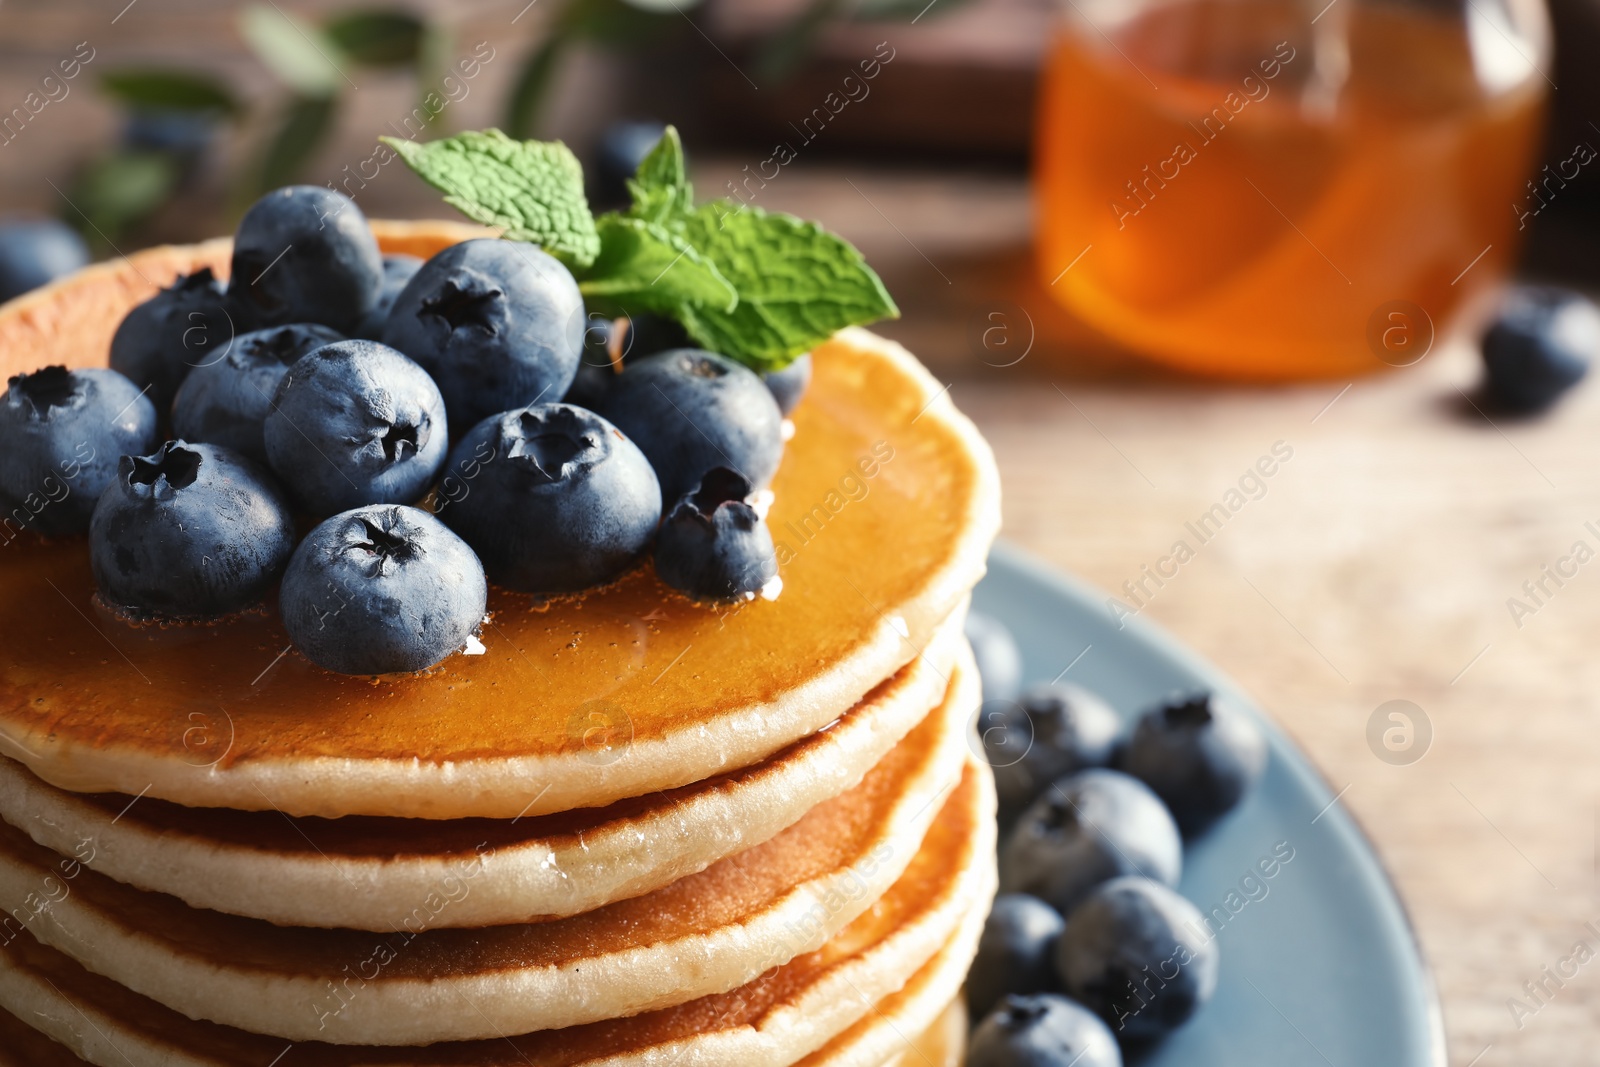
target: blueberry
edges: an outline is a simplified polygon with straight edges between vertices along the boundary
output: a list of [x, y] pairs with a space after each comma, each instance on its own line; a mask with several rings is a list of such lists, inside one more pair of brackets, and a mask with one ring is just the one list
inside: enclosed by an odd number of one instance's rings
[[405, 254], [387, 254], [382, 257], [383, 278], [377, 301], [352, 336], [373, 340], [381, 340], [390, 313], [399, 294], [420, 269], [424, 261], [418, 257]]
[[1021, 653], [1009, 629], [996, 618], [970, 609], [964, 624], [965, 635], [972, 648], [982, 684], [982, 694], [985, 701], [1014, 699], [1021, 686], [1022, 672]]
[[237, 336], [224, 354], [194, 368], [183, 381], [173, 401], [172, 420], [173, 433], [185, 440], [217, 444], [230, 448], [259, 463], [267, 464], [263, 425], [279, 385], [293, 363], [310, 350], [344, 338], [328, 327], [312, 324], [292, 324], [252, 332]]
[[1004, 842], [999, 857], [1002, 890], [1032, 893], [1066, 914], [1098, 884], [1122, 875], [1140, 875], [1176, 886], [1182, 870], [1182, 843], [1176, 824], [1157, 796], [1138, 780], [1113, 770], [1090, 769], [1054, 783], [1025, 811]]
[[812, 358], [809, 352], [798, 357], [786, 367], [780, 370], [765, 373], [762, 377], [778, 403], [781, 413], [786, 417], [792, 414], [807, 390], [812, 376]]
[[185, 177], [200, 161], [206, 152], [216, 141], [223, 116], [215, 110], [187, 110], [139, 107], [129, 113], [123, 127], [122, 140], [125, 147], [138, 151], [160, 153], [178, 162]]
[[627, 320], [611, 320], [591, 313], [584, 334], [584, 342], [576, 375], [561, 402], [596, 410], [601, 406], [616, 376], [616, 367], [612, 353], [620, 354], [619, 346]]
[[383, 265], [378, 246], [360, 209], [346, 195], [321, 186], [299, 185], [277, 189], [260, 198], [246, 212], [235, 235], [229, 293], [258, 327], [311, 321], [350, 335], [360, 326], [379, 299], [383, 283]]
[[1590, 361], [1600, 354], [1600, 308], [1579, 293], [1552, 287], [1522, 286], [1511, 288], [1497, 317], [1484, 338], [1485, 388], [1489, 398], [1505, 410], [1530, 414], [1547, 408], [1587, 373]]
[[101, 596], [112, 605], [133, 614], [183, 618], [219, 616], [247, 608], [267, 595], [294, 550], [294, 528], [286, 501], [267, 473], [240, 455], [214, 445], [169, 441], [151, 456], [122, 456], [113, 483], [106, 489], [95, 508], [90, 529], [90, 560]]
[[763, 520], [748, 500], [753, 488], [744, 477], [725, 467], [712, 468], [693, 491], [683, 496], [667, 516], [658, 535], [655, 556], [656, 573], [667, 584], [700, 600], [725, 600], [752, 599], [757, 593], [776, 596], [777, 560], [773, 540]]
[[317, 665], [344, 674], [381, 674], [424, 670], [473, 643], [486, 612], [487, 586], [482, 566], [467, 544], [434, 516], [413, 507], [374, 504], [337, 515], [319, 524], [296, 550], [283, 579], [280, 598], [283, 623], [296, 647]]
[[979, 723], [986, 759], [994, 771], [1003, 821], [1009, 822], [1053, 781], [1089, 768], [1109, 766], [1121, 731], [1121, 720], [1107, 704], [1088, 691], [1074, 685], [1057, 683], [1035, 686], [1015, 702], [1001, 700], [985, 702]]
[[576, 373], [586, 325], [583, 298], [569, 270], [557, 260], [531, 244], [499, 239], [474, 239], [446, 248], [427, 262], [398, 295], [384, 332], [384, 341], [407, 354], [432, 374], [445, 398], [451, 420], [457, 427], [468, 428], [491, 415], [541, 402], [553, 402], [565, 395]]
[[1036, 897], [1020, 893], [1003, 893], [996, 898], [989, 915], [965, 986], [968, 1009], [974, 1018], [982, 1018], [1008, 994], [1032, 994], [1052, 991], [1056, 983], [1053, 960], [1054, 942], [1065, 926], [1061, 914]]
[[630, 363], [612, 386], [602, 412], [641, 447], [660, 477], [665, 499], [675, 501], [694, 488], [712, 467], [727, 467], [738, 472], [756, 489], [769, 485], [782, 456], [781, 415], [775, 399], [755, 372], [724, 356], [695, 349], [675, 349]]
[[601, 134], [596, 155], [594, 174], [596, 207], [603, 208], [623, 207], [631, 203], [626, 181], [634, 176], [639, 166], [655, 147], [665, 133], [665, 126], [659, 122], [645, 121], [624, 121], [611, 124]]
[[191, 274], [177, 276], [173, 284], [129, 311], [117, 328], [110, 346], [110, 366], [142, 388], [146, 388], [158, 411], [166, 413], [181, 382], [192, 368], [216, 361], [245, 327], [209, 267]]
[[586, 408], [592, 411], [598, 409], [603, 403], [615, 374], [612, 370], [582, 363], [579, 368], [573, 382], [561, 402]]
[[448, 450], [447, 418], [440, 392], [421, 367], [394, 350], [371, 340], [345, 340], [316, 348], [292, 365], [282, 379], [264, 423], [264, 439], [268, 460], [305, 510], [323, 516], [369, 504], [408, 503], [423, 496], [445, 462]]
[[121, 455], [148, 453], [159, 441], [155, 406], [124, 376], [108, 369], [67, 370], [64, 366], [51, 366], [35, 372], [13, 376], [0, 405], [0, 497], [12, 502], [0, 519], [8, 540], [18, 526], [26, 526], [50, 536], [86, 532], [99, 496], [114, 479]]
[[1121, 758], [1122, 769], [1145, 782], [1166, 804], [1186, 835], [1199, 834], [1236, 805], [1262, 775], [1266, 761], [1266, 740], [1250, 716], [1229, 700], [1206, 692], [1176, 697], [1142, 716]]
[[1198, 909], [1170, 888], [1145, 878], [1123, 877], [1102, 884], [1067, 917], [1067, 928], [1055, 945], [1056, 968], [1066, 992], [1104, 1019], [1122, 1039], [1143, 1040], [1165, 1036], [1188, 1020], [1215, 992], [1219, 953]]
[[81, 268], [89, 262], [89, 253], [81, 237], [71, 228], [56, 220], [42, 219], [24, 221], [14, 220], [0, 224], [0, 301], [8, 300]]
[[968, 1067], [1122, 1067], [1121, 1051], [1114, 1037], [1101, 1019], [1074, 1001], [1051, 993], [1033, 996], [1010, 996], [974, 1030], [965, 1062]]
[[606, 420], [586, 409], [564, 404], [545, 404], [503, 413], [480, 422], [452, 450], [446, 475], [439, 487], [439, 515], [477, 551], [491, 582], [514, 590], [539, 593], [575, 592], [611, 580], [629, 566], [647, 545], [660, 520], [661, 496], [656, 476], [638, 448]]
[[619, 347], [626, 361], [631, 362], [667, 350], [693, 347], [693, 343], [684, 327], [674, 319], [650, 313], [640, 313], [617, 320], [621, 333]]

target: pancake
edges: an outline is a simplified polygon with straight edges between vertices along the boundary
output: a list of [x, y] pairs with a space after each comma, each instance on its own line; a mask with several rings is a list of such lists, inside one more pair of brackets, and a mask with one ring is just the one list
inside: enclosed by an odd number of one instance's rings
[[816, 949], [881, 897], [906, 869], [945, 797], [960, 779], [967, 752], [966, 730], [978, 703], [978, 684], [970, 660], [956, 669], [945, 701], [850, 790], [813, 808], [799, 822], [763, 843], [643, 896], [558, 921], [470, 929], [416, 929], [473, 893], [480, 871], [463, 866], [413, 903], [418, 919], [385, 933], [291, 928], [187, 906], [176, 898], [127, 887], [41, 847], [10, 826], [0, 827], [0, 906], [8, 932], [22, 928], [91, 969], [184, 1014], [287, 1039], [370, 1045], [412, 1045], [565, 1027], [664, 1007], [735, 988], [796, 956]]
[[355, 816], [339, 819], [292, 819], [277, 813], [188, 808], [165, 801], [114, 794], [71, 794], [49, 786], [17, 763], [0, 757], [0, 818], [25, 831], [34, 841], [125, 884], [178, 897], [189, 905], [291, 925], [390, 931], [415, 918], [416, 904], [463, 867], [482, 868], [469, 893], [426, 923], [426, 927], [475, 927], [565, 917], [648, 892], [768, 839], [820, 803], [851, 787], [940, 702], [962, 646], [960, 611], [946, 622], [925, 651], [827, 730], [800, 740], [758, 765], [681, 788], [595, 809], [512, 820], [424, 820]]
[[961, 784], [943, 805], [921, 848], [892, 890], [817, 951], [796, 958], [736, 990], [643, 1015], [536, 1034], [418, 1048], [374, 1048], [291, 1042], [186, 1018], [82, 967], [22, 931], [0, 947], [0, 1006], [101, 1067], [533, 1067], [726, 1067], [786, 1067], [835, 1040], [901, 990], [956, 989], [969, 964], [995, 887], [993, 782], [986, 768], [970, 756]]
[[[928, 1029], [912, 1037], [901, 1053], [886, 1061], [881, 1067], [960, 1067], [965, 1049], [967, 1019], [964, 1007], [959, 998], [954, 1000]], [[0, 1011], [0, 1067], [80, 1067], [84, 1062], [69, 1050], [5, 1011]], [[807, 1067], [832, 1067], [830, 1061], [806, 1059]]]
[[[958, 993], [928, 1028], [912, 1038], [908, 1047], [904, 1046], [899, 1054], [884, 1062], [883, 1067], [961, 1067], [965, 1057], [970, 1023], [963, 995]], [[826, 1067], [843, 1067], [829, 1062]]]
[[[959, 993], [923, 1032], [905, 1031], [901, 1026], [911, 1020], [896, 1010], [903, 994], [914, 988], [924, 988], [955, 974], [964, 969], [953, 945], [947, 947], [912, 978], [906, 989], [880, 1001], [861, 1023], [819, 1051], [799, 1061], [796, 1067], [881, 1067], [856, 1058], [855, 1053], [867, 1051], [865, 1041], [844, 1040], [855, 1035], [858, 1026], [883, 1033], [899, 1051], [880, 1063], [882, 1067], [962, 1067], [969, 1023], [964, 1002]], [[30, 1027], [8, 1011], [0, 1010], [0, 1067], [79, 1067], [85, 1061], [41, 1032]], [[183, 1059], [167, 1062], [175, 1065], [206, 1062]], [[119, 1055], [114, 1062], [119, 1065], [130, 1062]]]
[[[819, 1050], [797, 1062], [798, 1067], [961, 1067], [966, 1051], [969, 1022], [964, 999], [959, 989], [966, 968], [940, 967], [931, 961], [901, 990], [879, 1002], [864, 1018]], [[936, 996], [953, 984], [957, 993], [940, 1009]], [[894, 1050], [884, 1059], [872, 1059], [886, 1048]], [[954, 954], [955, 943], [940, 952]]]
[[[666, 588], [644, 564], [608, 586], [551, 602], [494, 589], [482, 656], [454, 656], [426, 674], [393, 680], [343, 676], [321, 670], [293, 651], [272, 607], [206, 625], [130, 626], [97, 606], [84, 540], [16, 539], [0, 556], [0, 750], [60, 789], [148, 796], [191, 806], [281, 811], [291, 815], [508, 819], [598, 806], [683, 786], [758, 762], [837, 719], [922, 650], [980, 577], [999, 522], [998, 480], [989, 448], [935, 380], [902, 347], [852, 328], [814, 350], [814, 375], [776, 479], [769, 525], [778, 544], [782, 596], [730, 607], [698, 605]], [[51, 363], [104, 365], [111, 333], [125, 311], [180, 269], [228, 267], [229, 241], [157, 249], [92, 267], [0, 307], [0, 369], [9, 374]], [[373, 225], [382, 247], [426, 252], [483, 231], [444, 224]]]

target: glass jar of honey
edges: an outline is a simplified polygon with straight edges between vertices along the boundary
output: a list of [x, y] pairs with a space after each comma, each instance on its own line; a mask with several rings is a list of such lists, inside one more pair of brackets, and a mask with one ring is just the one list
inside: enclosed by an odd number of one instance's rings
[[1260, 380], [1346, 375], [1408, 362], [1426, 338], [1449, 332], [1508, 272], [1529, 219], [1565, 180], [1552, 172], [1532, 182], [1548, 90], [1549, 23], [1541, 0], [1068, 0], [1042, 83], [1035, 172], [1039, 268], [1050, 293], [1080, 320], [1119, 346], [1195, 372]]

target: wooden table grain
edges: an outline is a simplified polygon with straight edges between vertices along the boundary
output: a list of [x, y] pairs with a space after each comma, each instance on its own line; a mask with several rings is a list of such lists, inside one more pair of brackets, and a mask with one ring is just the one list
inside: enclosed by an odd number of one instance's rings
[[[823, 217], [868, 247], [908, 313], [885, 331], [906, 339], [935, 370], [995, 448], [1004, 484], [1004, 536], [1111, 593], [1155, 567], [1179, 539], [1196, 553], [1147, 598], [1141, 612], [1230, 673], [1301, 743], [1369, 834], [1398, 884], [1440, 988], [1453, 1064], [1572, 1066], [1595, 1064], [1600, 965], [1577, 957], [1600, 952], [1597, 846], [1600, 654], [1600, 375], [1546, 418], [1522, 422], [1488, 417], [1473, 405], [1477, 357], [1466, 345], [1444, 345], [1407, 371], [1286, 387], [1252, 388], [1181, 379], [1095, 350], [1054, 312], [1027, 259], [1027, 193], [1018, 179], [975, 175], [934, 178], [851, 175], [854, 191], [824, 171], [772, 192], [769, 202]], [[1388, 700], [1413, 701], [1434, 733], [1425, 756], [1406, 766], [1382, 761], [1368, 744], [1368, 718]], [[1276, 447], [1293, 455], [1202, 545], [1189, 528]], [[975, 326], [998, 312], [1035, 343], [1023, 360], [984, 347]]]

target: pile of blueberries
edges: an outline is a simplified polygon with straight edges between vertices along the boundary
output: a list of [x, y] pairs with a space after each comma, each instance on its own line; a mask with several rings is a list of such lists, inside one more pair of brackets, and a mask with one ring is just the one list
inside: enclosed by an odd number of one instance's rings
[[570, 270], [534, 245], [501, 239], [469, 239], [429, 259], [383, 254], [355, 203], [326, 187], [294, 186], [273, 191], [250, 207], [237, 230], [228, 285], [202, 268], [132, 309], [115, 332], [108, 370], [48, 367], [12, 378], [0, 405], [0, 524], [52, 537], [86, 535], [101, 601], [132, 620], [207, 620], [259, 606], [277, 589], [281, 616], [295, 647], [326, 669], [360, 675], [422, 670], [459, 650], [477, 650], [489, 584], [547, 597], [612, 582], [651, 549], [660, 579], [699, 601], [736, 601], [777, 594], [777, 561], [761, 507], [785, 446], [785, 420], [809, 382], [809, 356], [765, 377], [724, 356], [694, 348], [670, 319], [591, 319]]
[[1076, 686], [1054, 682], [1017, 694], [1022, 666], [1014, 642], [1001, 623], [974, 612], [967, 623], [986, 698], [977, 725], [985, 757], [995, 772], [1001, 828], [1000, 887], [965, 988], [975, 1026], [968, 1067], [1122, 1067], [1124, 1052], [1155, 1042], [1188, 1021], [1216, 990], [1218, 951], [1199, 910], [1175, 891], [1182, 870], [1184, 841], [1202, 835], [1239, 803], [1261, 777], [1267, 762], [1266, 740], [1250, 716], [1222, 694], [1179, 693], [1143, 715], [1125, 737], [1118, 714], [1094, 694]]

